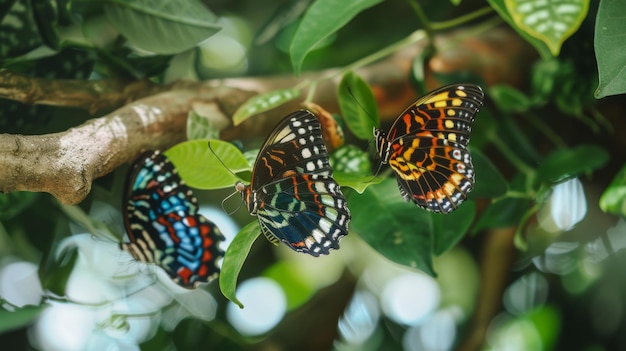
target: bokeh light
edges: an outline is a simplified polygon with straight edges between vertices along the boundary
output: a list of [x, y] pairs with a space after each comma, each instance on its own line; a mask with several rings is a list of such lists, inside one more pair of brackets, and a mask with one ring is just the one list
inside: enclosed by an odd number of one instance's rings
[[548, 296], [549, 288], [547, 280], [540, 273], [532, 272], [519, 278], [510, 285], [505, 291], [503, 298], [504, 305], [508, 312], [514, 315], [520, 315], [529, 311], [532, 309], [542, 305], [546, 302]]
[[380, 310], [376, 296], [365, 290], [359, 290], [353, 295], [351, 300], [343, 315], [339, 320], [338, 325], [338, 331], [341, 337], [346, 343], [359, 345], [367, 341], [376, 329], [380, 315]]
[[227, 309], [227, 318], [233, 327], [243, 335], [250, 336], [254, 336], [266, 333], [279, 323], [286, 312], [287, 304], [285, 295], [279, 284], [272, 280], [267, 278], [260, 277], [246, 280], [239, 284], [236, 294], [237, 298], [246, 306], [242, 309], [233, 303], [229, 303]]
[[417, 325], [424, 321], [439, 305], [441, 298], [441, 293], [437, 282], [431, 277], [425, 274], [415, 273], [408, 273], [396, 277], [387, 282], [381, 294], [381, 304], [383, 312], [392, 320], [400, 324], [407, 325]]
[[446, 351], [451, 349], [454, 343], [456, 336], [456, 312], [452, 309], [443, 309], [437, 311], [431, 315], [425, 323], [421, 325], [416, 325], [407, 329], [402, 340], [402, 344], [405, 351]]

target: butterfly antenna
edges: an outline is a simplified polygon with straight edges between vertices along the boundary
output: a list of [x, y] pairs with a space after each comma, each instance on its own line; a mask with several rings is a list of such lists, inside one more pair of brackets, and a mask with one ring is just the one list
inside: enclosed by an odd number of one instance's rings
[[224, 212], [228, 214], [229, 216], [233, 214], [239, 210], [242, 207], [243, 203], [243, 199], [239, 204], [239, 206], [235, 209], [233, 211], [229, 212], [225, 209], [225, 202], [233, 196], [239, 192], [237, 191], [235, 191], [222, 200], [221, 205], [222, 208]]
[[348, 91], [350, 95], [361, 109], [362, 109], [373, 123], [374, 127], [378, 125], [378, 123], [374, 117], [361, 103], [356, 97], [352, 90], [352, 89], [349, 85], [348, 90]]
[[212, 148], [210, 140], [208, 143], [208, 147], [215, 157], [225, 169], [229, 171], [232, 175], [238, 178], [240, 178], [227, 166], [226, 165]]

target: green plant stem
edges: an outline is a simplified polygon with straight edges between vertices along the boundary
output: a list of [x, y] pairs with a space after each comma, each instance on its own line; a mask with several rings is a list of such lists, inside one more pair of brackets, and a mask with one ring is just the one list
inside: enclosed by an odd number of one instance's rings
[[527, 199], [528, 200], [533, 199], [534, 195], [534, 194], [527, 193], [518, 191], [514, 191], [510, 190], [501, 196], [493, 199], [492, 202], [493, 203], [509, 198]]
[[525, 212], [516, 229], [514, 236], [514, 243], [517, 248], [522, 251], [527, 251], [527, 243], [522, 234], [524, 228], [528, 219], [538, 211], [540, 205], [535, 204]]
[[384, 48], [372, 54], [354, 62], [338, 71], [322, 77], [318, 80], [331, 79], [339, 76], [343, 76], [346, 72], [352, 71], [381, 59], [405, 47], [411, 46], [427, 37], [425, 31], [420, 29], [412, 33], [407, 37]]
[[411, 6], [415, 12], [416, 15], [418, 19], [422, 24], [425, 31], [432, 44], [434, 37], [433, 27], [432, 29], [431, 23], [422, 8], [420, 4], [415, 0], [409, 0], [408, 2]]
[[534, 178], [535, 171], [525, 163], [502, 141], [498, 135], [495, 135], [491, 141], [497, 148], [520, 172], [524, 173], [528, 178]]
[[306, 97], [304, 101], [305, 102], [307, 103], [313, 101], [313, 99], [317, 85], [317, 81], [313, 81], [310, 85], [310, 89], [309, 89]]
[[542, 120], [532, 113], [525, 114], [529, 122], [536, 128], [541, 132], [556, 146], [565, 148], [567, 146], [563, 139], [556, 133]]
[[614, 132], [614, 128], [613, 126], [606, 118], [595, 106], [591, 105], [589, 108], [590, 112], [594, 118], [597, 122], [598, 123], [604, 126], [608, 132]]
[[429, 24], [430, 28], [434, 31], [439, 31], [444, 30], [458, 26], [462, 25], [477, 18], [493, 12], [493, 10], [490, 6], [485, 7], [470, 13], [450, 20], [439, 22], [430, 22]]

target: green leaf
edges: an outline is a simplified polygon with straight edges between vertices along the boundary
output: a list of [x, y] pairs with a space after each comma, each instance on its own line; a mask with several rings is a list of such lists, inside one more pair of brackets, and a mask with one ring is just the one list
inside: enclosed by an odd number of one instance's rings
[[514, 22], [517, 27], [531, 36], [540, 40], [546, 44], [550, 50], [553, 56], [558, 56], [563, 42], [576, 32], [587, 15], [589, 6], [589, 0], [567, 0], [553, 1], [531, 0], [504, 0], [505, 5]]
[[[483, 229], [492, 228], [503, 228], [518, 225], [520, 221], [531, 204], [531, 200], [523, 198], [505, 198], [489, 205], [482, 214], [472, 229], [472, 233], [474, 234]], [[524, 191], [526, 179], [523, 175], [519, 174], [510, 182], [509, 188], [513, 191]]]
[[25, 327], [32, 323], [43, 310], [46, 306], [25, 306], [14, 311], [8, 311], [4, 309], [0, 309], [0, 333], [4, 333], [12, 330], [20, 328]]
[[235, 186], [236, 182], [240, 180], [234, 173], [251, 170], [246, 159], [238, 148], [232, 144], [221, 140], [210, 140], [211, 146], [210, 150], [208, 146], [209, 140], [205, 139], [182, 142], [176, 145], [165, 152], [164, 153], [176, 167], [182, 179], [184, 179], [189, 187], [201, 189], [221, 189]]
[[507, 190], [507, 182], [503, 175], [498, 170], [494, 164], [479, 150], [471, 147], [471, 154], [475, 171], [475, 182], [474, 189], [470, 192], [469, 196], [473, 198], [493, 198], [503, 195]]
[[606, 96], [626, 93], [626, 43], [623, 36], [626, 31], [626, 3], [622, 0], [601, 0], [599, 4], [596, 20], [594, 38], [594, 44], [599, 76], [599, 83], [594, 96], [599, 99]]
[[7, 220], [12, 218], [18, 215], [36, 201], [39, 197], [40, 193], [29, 192], [23, 191], [18, 192], [6, 193], [0, 193], [0, 220]]
[[234, 126], [237, 126], [252, 116], [272, 109], [295, 99], [300, 96], [300, 91], [296, 89], [278, 89], [262, 94], [254, 96], [241, 105], [236, 111], [233, 116], [233, 122]]
[[352, 1], [334, 0], [316, 0], [309, 8], [304, 15], [291, 43], [291, 60], [295, 74], [300, 75], [302, 64], [307, 54], [326, 38], [340, 29], [359, 13], [368, 8], [382, 2], [382, 0], [356, 0]]
[[197, 113], [193, 110], [190, 110], [188, 114], [187, 125], [186, 131], [188, 140], [203, 139], [219, 139], [219, 131], [213, 124], [210, 119], [211, 113], [204, 116]]
[[59, 296], [64, 296], [67, 282], [74, 268], [76, 261], [79, 257], [78, 247], [74, 246], [63, 248], [65, 249], [61, 252], [55, 255], [53, 252], [47, 253], [47, 259], [43, 260], [40, 269], [41, 280], [43, 289]]
[[601, 196], [599, 202], [600, 208], [605, 212], [611, 213], [622, 216], [626, 216], [626, 164], [625, 164]]
[[552, 183], [560, 180], [566, 178], [574, 177], [583, 173], [592, 171], [601, 167], [608, 162], [609, 158], [607, 151], [600, 147], [595, 145], [582, 145], [572, 149], [560, 149], [556, 150], [547, 156], [543, 162], [541, 162], [537, 170], [536, 182], [543, 182]]
[[244, 308], [243, 304], [236, 298], [236, 287], [239, 274], [248, 255], [253, 244], [261, 232], [258, 222], [255, 220], [244, 227], [235, 237], [229, 246], [224, 257], [219, 278], [219, 285], [223, 295], [228, 299], [239, 306], [240, 308]]
[[355, 136], [361, 139], [366, 140], [373, 138], [373, 129], [379, 126], [380, 120], [374, 96], [370, 88], [364, 80], [354, 72], [350, 71], [345, 74], [342, 78], [338, 88], [339, 102], [341, 113], [348, 127]]
[[338, 171], [333, 172], [333, 177], [339, 185], [352, 188], [359, 193], [363, 193], [367, 187], [377, 184], [381, 183], [384, 179], [383, 177], [376, 177], [372, 175], [362, 175], [351, 173], [349, 173]]
[[382, 183], [370, 187], [362, 194], [353, 191], [349, 196], [348, 202], [352, 215], [350, 226], [351, 230], [355, 232], [373, 248], [391, 261], [412, 268], [421, 270], [434, 276], [432, 265], [432, 242], [433, 224], [429, 213], [413, 204], [404, 202], [397, 187], [397, 181], [391, 177], [387, 177]]
[[330, 163], [334, 172], [341, 172], [360, 175], [372, 175], [371, 162], [367, 153], [354, 145], [345, 145], [334, 151], [330, 156]]
[[104, 5], [106, 17], [115, 28], [126, 37], [131, 44], [145, 50], [159, 54], [176, 54], [192, 48], [202, 41], [213, 35], [221, 29], [216, 16], [198, 0], [112, 0]]
[[516, 25], [510, 13], [509, 13], [505, 4], [505, 0], [487, 0], [493, 9], [515, 30], [528, 42], [535, 47], [535, 48], [543, 58], [547, 58], [552, 57], [551, 51], [547, 45], [542, 41], [532, 36], [528, 33]]
[[[0, 56], [4, 59], [17, 57], [25, 54], [35, 49], [43, 44], [45, 40], [38, 31], [34, 10], [30, 1], [13, 1], [11, 2], [6, 2], [0, 6], [2, 11], [0, 11]], [[9, 7], [5, 6], [12, 5]]]
[[477, 149], [483, 149], [492, 142], [497, 135], [498, 127], [498, 121], [494, 117], [493, 110], [487, 106], [483, 106], [478, 114], [472, 127], [471, 138], [471, 144], [472, 150]]
[[508, 85], [495, 85], [489, 88], [489, 95], [493, 100], [501, 111], [510, 112], [524, 112], [529, 110], [533, 105], [529, 98], [523, 93], [515, 88]]
[[257, 32], [254, 42], [255, 45], [261, 45], [271, 40], [276, 37], [278, 33], [283, 32], [285, 28], [298, 20], [312, 1], [310, 0], [293, 0], [285, 3], [278, 7], [272, 15], [261, 27]]
[[467, 233], [469, 228], [473, 221], [476, 210], [476, 204], [470, 200], [466, 200], [457, 209], [450, 213], [446, 214], [435, 214], [431, 215], [433, 231], [433, 254], [440, 255], [456, 245], [463, 237]]

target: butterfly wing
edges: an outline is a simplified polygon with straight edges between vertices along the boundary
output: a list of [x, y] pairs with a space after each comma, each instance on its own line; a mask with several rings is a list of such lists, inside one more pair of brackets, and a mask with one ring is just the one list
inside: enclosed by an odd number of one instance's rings
[[216, 261], [224, 254], [217, 244], [225, 238], [213, 223], [198, 213], [198, 203], [191, 190], [184, 183], [171, 162], [159, 151], [144, 153], [134, 165], [127, 182], [125, 199], [123, 204], [125, 224], [130, 242], [121, 244], [122, 249], [129, 252], [135, 259], [147, 263], [155, 263], [162, 267], [177, 284], [187, 288], [195, 287], [199, 282], [206, 282], [216, 277], [220, 273]]
[[260, 151], [254, 166], [251, 184], [244, 191], [244, 198], [251, 213], [257, 215], [263, 232], [269, 238], [276, 238], [295, 250], [313, 255], [328, 254], [330, 249], [338, 249], [340, 239], [347, 234], [350, 214], [339, 186], [332, 177], [328, 153], [321, 132], [320, 122], [310, 111], [300, 110], [288, 116], [280, 122], [270, 135]]
[[252, 189], [257, 189], [268, 183], [290, 176], [303, 173], [316, 174], [321, 174], [332, 176], [332, 172], [326, 147], [322, 136], [320, 123], [316, 116], [306, 110], [299, 110], [284, 118], [275, 128], [265, 142], [258, 155], [253, 168], [253, 173], [250, 185]]
[[330, 253], [330, 249], [339, 249], [339, 240], [349, 233], [347, 226], [350, 219], [350, 213], [338, 184], [330, 176], [311, 174], [298, 174], [298, 175], [275, 182], [264, 187], [263, 204], [257, 212], [264, 234], [270, 234], [282, 241], [294, 250], [317, 256]]
[[470, 155], [466, 148], [469, 141], [472, 123], [483, 102], [484, 94], [479, 86], [468, 84], [463, 85], [450, 85], [436, 90], [426, 95], [407, 108], [398, 118], [390, 129], [385, 142], [389, 143], [388, 163], [395, 172], [401, 194], [406, 201], [412, 201], [419, 206], [435, 212], [447, 213], [455, 209], [464, 200], [474, 184], [474, 171]]

